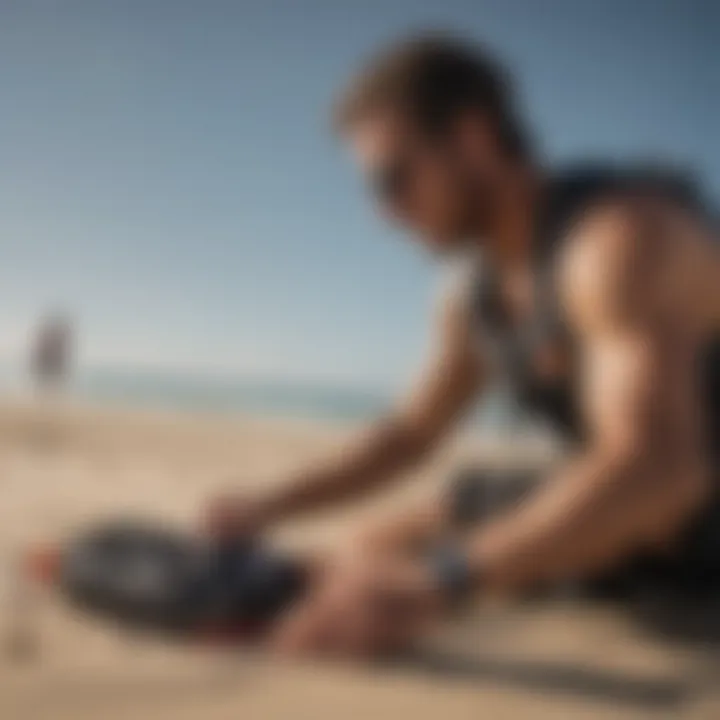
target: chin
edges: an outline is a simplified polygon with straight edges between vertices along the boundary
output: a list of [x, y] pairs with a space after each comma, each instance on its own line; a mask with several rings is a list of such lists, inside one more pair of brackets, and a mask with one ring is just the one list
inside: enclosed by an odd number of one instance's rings
[[424, 248], [434, 256], [441, 256], [446, 255], [453, 250], [453, 244], [444, 239], [437, 236], [423, 236], [421, 240]]
[[461, 237], [456, 235], [445, 235], [447, 236], [436, 235], [425, 240], [425, 244], [432, 253], [437, 256], [445, 256], [453, 254], [465, 248], [470, 244], [469, 240], [465, 236]]
[[458, 255], [459, 251], [457, 246], [444, 244], [441, 245], [428, 246], [428, 251], [433, 260], [438, 261], [445, 261]]

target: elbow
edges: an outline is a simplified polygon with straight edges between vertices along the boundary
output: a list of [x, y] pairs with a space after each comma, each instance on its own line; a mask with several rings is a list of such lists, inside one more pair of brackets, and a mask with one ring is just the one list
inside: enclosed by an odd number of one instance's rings
[[671, 540], [706, 503], [712, 488], [711, 476], [708, 465], [702, 455], [678, 444], [662, 445], [635, 443], [630, 447], [616, 448], [609, 463], [617, 470], [608, 475], [618, 482], [618, 491], [625, 500], [627, 510], [634, 516], [635, 522], [629, 523], [628, 536], [643, 544], [655, 544]]
[[706, 505], [712, 492], [713, 484], [709, 461], [700, 453], [684, 450], [663, 453], [655, 464], [657, 483], [657, 490], [666, 505], [671, 530], [679, 525], [683, 526]]
[[621, 477], [629, 478], [639, 485], [651, 484], [656, 491], [677, 491], [705, 485], [709, 477], [707, 460], [698, 443], [691, 442], [681, 433], [666, 433], [667, 437], [660, 438], [651, 433], [645, 433], [630, 437], [621, 438], [601, 449], [600, 453], [607, 464], [618, 468], [621, 472], [616, 474]]
[[648, 449], [641, 457], [653, 476], [658, 490], [673, 496], [679, 501], [684, 497], [690, 498], [709, 489], [711, 484], [710, 463], [705, 453], [687, 443], [667, 443], [663, 445], [656, 444]]

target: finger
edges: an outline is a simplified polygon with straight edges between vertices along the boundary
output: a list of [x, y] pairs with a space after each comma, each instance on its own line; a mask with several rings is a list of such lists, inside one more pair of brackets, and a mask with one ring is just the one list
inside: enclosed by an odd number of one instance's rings
[[341, 656], [357, 658], [367, 658], [393, 648], [412, 632], [408, 628], [411, 622], [411, 618], [396, 612], [389, 613], [384, 598], [368, 592], [360, 592], [348, 586], [339, 589], [334, 596], [330, 598], [324, 612], [326, 628], [324, 639], [326, 652]]
[[270, 638], [270, 649], [279, 654], [291, 656], [313, 654], [318, 654], [330, 646], [332, 626], [329, 610], [326, 600], [322, 597], [316, 596], [303, 602], [290, 611], [279, 623]]

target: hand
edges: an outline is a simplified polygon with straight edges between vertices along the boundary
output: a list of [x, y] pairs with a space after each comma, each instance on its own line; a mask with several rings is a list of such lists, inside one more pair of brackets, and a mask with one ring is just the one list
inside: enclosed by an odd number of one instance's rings
[[445, 603], [431, 572], [424, 564], [406, 558], [365, 556], [351, 558], [327, 570], [304, 602], [283, 619], [273, 635], [272, 644], [277, 651], [284, 654], [316, 654], [325, 653], [356, 657], [374, 656], [404, 649], [435, 619], [441, 614]]
[[262, 531], [270, 521], [270, 514], [268, 504], [264, 499], [257, 497], [228, 494], [223, 496], [219, 496], [211, 501], [205, 511], [203, 518], [203, 529], [212, 536], [223, 540], [251, 537]]

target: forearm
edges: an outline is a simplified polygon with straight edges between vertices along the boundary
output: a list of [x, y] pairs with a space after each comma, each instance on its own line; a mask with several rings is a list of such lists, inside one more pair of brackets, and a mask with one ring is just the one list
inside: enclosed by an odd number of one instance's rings
[[641, 455], [609, 456], [588, 455], [575, 462], [541, 488], [520, 507], [490, 523], [476, 534], [470, 545], [471, 562], [484, 587], [491, 593], [519, 592], [534, 586], [565, 579], [583, 577], [610, 566], [622, 557], [660, 541], [674, 531], [697, 506], [703, 492], [705, 478], [701, 470], [692, 468], [691, 464], [673, 460], [649, 462]]
[[265, 505], [269, 516], [273, 518], [285, 517], [345, 500], [372, 490], [396, 478], [405, 470], [421, 459], [432, 447], [434, 439], [423, 437], [421, 433], [399, 420], [390, 420], [372, 429], [369, 433], [339, 455], [335, 460], [327, 462], [318, 468], [302, 472], [268, 494]]

